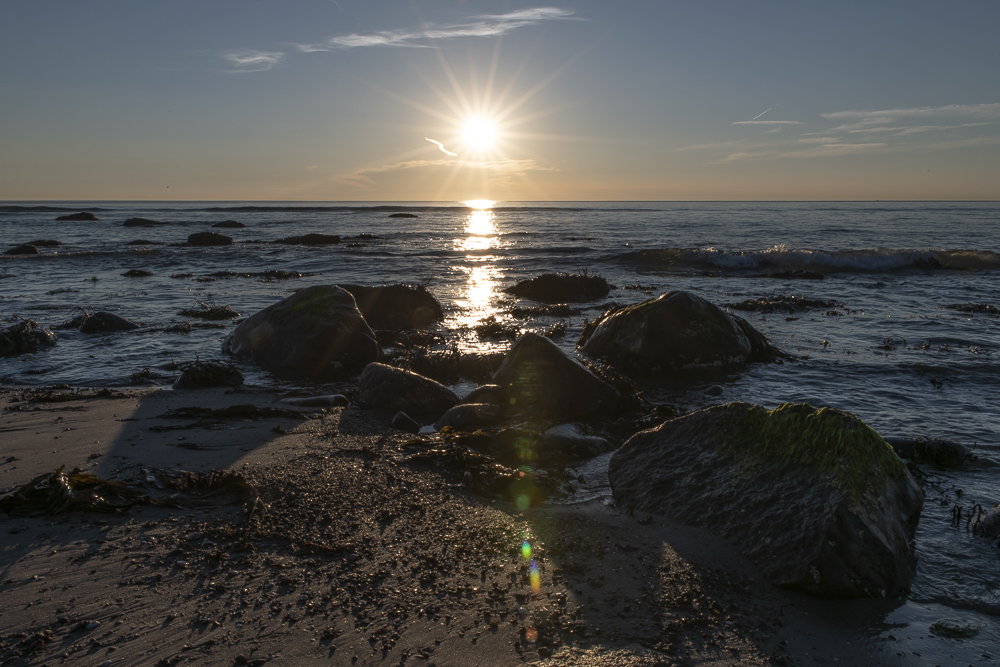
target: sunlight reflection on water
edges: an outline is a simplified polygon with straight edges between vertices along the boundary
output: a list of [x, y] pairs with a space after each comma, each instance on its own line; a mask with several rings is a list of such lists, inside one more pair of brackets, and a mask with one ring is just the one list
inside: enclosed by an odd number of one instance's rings
[[479, 252], [501, 248], [501, 239], [495, 213], [488, 208], [494, 202], [477, 201], [475, 206], [467, 202], [471, 209], [465, 219], [464, 236], [455, 240], [454, 244], [457, 249], [475, 253], [465, 256], [468, 267], [462, 269], [467, 272], [467, 280], [456, 303], [461, 309], [455, 320], [456, 326], [469, 328], [469, 335], [463, 337], [463, 349], [468, 350], [484, 351], [498, 347], [496, 341], [481, 340], [471, 328], [489, 316], [501, 317], [500, 312], [494, 305], [502, 275], [496, 263], [502, 258], [497, 255], [480, 255]]

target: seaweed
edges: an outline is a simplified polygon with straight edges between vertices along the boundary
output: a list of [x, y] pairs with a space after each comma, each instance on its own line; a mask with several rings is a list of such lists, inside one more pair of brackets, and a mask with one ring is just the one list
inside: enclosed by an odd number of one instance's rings
[[886, 475], [898, 479], [907, 476], [907, 468], [888, 443], [876, 432], [850, 413], [830, 407], [816, 408], [806, 403], [798, 404], [784, 403], [772, 410], [756, 405], [731, 403], [727, 406], [729, 415], [712, 433], [721, 450], [736, 455], [745, 474], [752, 475], [769, 466], [784, 471], [796, 467], [804, 467], [816, 474], [826, 476], [852, 504], [872, 508], [886, 488]]
[[197, 301], [198, 309], [185, 309], [177, 313], [182, 316], [213, 320], [232, 319], [241, 315], [228, 305], [222, 306], [216, 306], [214, 302], [207, 303], [203, 301]]

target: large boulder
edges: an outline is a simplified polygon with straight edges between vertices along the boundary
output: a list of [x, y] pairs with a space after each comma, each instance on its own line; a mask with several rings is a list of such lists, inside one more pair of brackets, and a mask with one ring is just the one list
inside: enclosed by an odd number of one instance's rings
[[79, 213], [70, 214], [57, 217], [55, 221], [97, 221], [98, 217], [92, 213], [88, 212], [77, 212]]
[[458, 403], [460, 399], [450, 389], [435, 381], [414, 373], [380, 363], [372, 363], [367, 366], [359, 377], [356, 403], [363, 408], [381, 409], [391, 412], [404, 412], [411, 417], [426, 423], [432, 422]]
[[907, 591], [915, 573], [916, 560], [912, 545], [924, 496], [893, 449], [875, 432], [851, 414], [836, 409], [784, 404], [773, 410], [745, 403], [731, 403], [700, 410], [634, 435], [611, 458], [608, 475], [616, 503], [627, 509], [662, 513], [682, 523], [704, 527], [721, 536], [757, 565], [762, 574], [773, 584], [828, 598], [895, 597]]
[[616, 389], [592, 372], [581, 363], [565, 354], [551, 340], [533, 333], [528, 333], [521, 336], [511, 347], [502, 364], [493, 375], [493, 382], [500, 386], [511, 408], [517, 412], [555, 420], [589, 420], [595, 417], [606, 416], [625, 405], [625, 399]]
[[425, 287], [400, 284], [372, 287], [348, 284], [338, 286], [352, 294], [363, 316], [370, 326], [380, 329], [409, 329], [429, 325], [444, 318], [443, 311], [439, 302]]
[[83, 333], [88, 334], [117, 332], [138, 329], [139, 325], [123, 317], [107, 312], [101, 311], [88, 316], [82, 323], [78, 329]]
[[561, 303], [589, 301], [605, 297], [610, 292], [610, 286], [604, 278], [596, 275], [581, 274], [552, 273], [541, 275], [529, 280], [522, 281], [503, 290], [505, 293], [545, 303]]
[[769, 344], [766, 338], [740, 317], [728, 314], [704, 299], [683, 291], [670, 291], [654, 299], [608, 313], [587, 327], [579, 343], [583, 351], [592, 357], [605, 359], [620, 367], [646, 372], [669, 371], [691, 371], [708, 368], [730, 369], [742, 366], [750, 362], [774, 360], [781, 353]]
[[374, 334], [362, 317], [352, 296], [346, 291], [331, 285], [320, 285], [303, 289], [243, 321], [223, 341], [222, 350], [238, 358], [258, 365], [282, 376], [313, 381], [321, 381], [333, 378], [341, 368], [358, 369], [379, 358], [380, 350]]
[[233, 244], [233, 238], [213, 232], [199, 232], [189, 235], [187, 241], [188, 245], [205, 247], [212, 246], [225, 246]]
[[58, 338], [55, 334], [41, 326], [31, 319], [22, 319], [10, 326], [0, 329], [0, 357], [12, 357], [28, 353], [33, 353], [56, 344]]

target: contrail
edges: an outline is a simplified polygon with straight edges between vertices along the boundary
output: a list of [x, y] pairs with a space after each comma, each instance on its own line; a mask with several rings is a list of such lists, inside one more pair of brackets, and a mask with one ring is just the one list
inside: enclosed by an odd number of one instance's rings
[[772, 107], [771, 107], [752, 119], [752, 120], [756, 120], [760, 118], [760, 117], [764, 115], [768, 112], [774, 108]]
[[441, 142], [425, 137], [426, 141], [436, 144], [442, 152], [451, 156], [457, 156], [457, 153], [449, 152], [451, 151], [446, 150]]

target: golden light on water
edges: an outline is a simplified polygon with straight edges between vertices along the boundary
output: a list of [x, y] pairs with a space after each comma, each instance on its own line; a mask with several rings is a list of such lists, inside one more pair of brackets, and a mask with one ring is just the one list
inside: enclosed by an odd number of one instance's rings
[[493, 207], [496, 203], [495, 201], [483, 199], [478, 199], [474, 200], [470, 200], [463, 202], [468, 208], [477, 209], [481, 210], [484, 209], [489, 209]]

